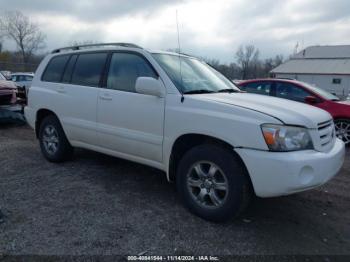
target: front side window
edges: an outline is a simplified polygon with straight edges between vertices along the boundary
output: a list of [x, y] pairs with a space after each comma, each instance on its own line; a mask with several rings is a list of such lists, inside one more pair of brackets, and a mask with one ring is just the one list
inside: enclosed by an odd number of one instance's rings
[[285, 83], [281, 82], [280, 83], [276, 83], [276, 96], [280, 98], [283, 98], [292, 100], [300, 102], [305, 102], [305, 99], [306, 97], [311, 95], [310, 93], [299, 87], [289, 83]]
[[62, 56], [57, 56], [51, 59], [51, 60], [46, 68], [42, 78], [43, 81], [52, 82], [60, 82], [63, 71], [67, 62], [69, 58], [69, 55], [64, 55]]
[[80, 54], [77, 59], [71, 81], [72, 84], [81, 85], [87, 86], [98, 87], [104, 68], [107, 56], [107, 53], [88, 53], [86, 54]]
[[149, 64], [140, 56], [135, 54], [127, 53], [115, 53], [112, 55], [107, 81], [107, 88], [112, 89], [129, 92], [136, 92], [135, 87], [136, 81], [138, 77], [150, 77], [157, 78], [156, 74]]
[[208, 92], [206, 93], [220, 92], [220, 90], [226, 90], [239, 91], [239, 89], [230, 81], [221, 74], [205, 63], [202, 62], [195, 58], [175, 55], [169, 54], [164, 54], [154, 53], [153, 56], [167, 74], [179, 91], [183, 93]]

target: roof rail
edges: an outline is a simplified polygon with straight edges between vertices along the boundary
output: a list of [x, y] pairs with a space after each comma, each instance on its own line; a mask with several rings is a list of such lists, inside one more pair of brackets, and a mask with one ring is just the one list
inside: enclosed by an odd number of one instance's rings
[[141, 49], [143, 48], [139, 46], [131, 43], [99, 43], [95, 44], [88, 44], [78, 45], [67, 47], [66, 47], [55, 49], [51, 52], [52, 54], [62, 52], [60, 51], [69, 50], [78, 50], [91, 47], [95, 47], [112, 46], [119, 46], [124, 47], [137, 48]]

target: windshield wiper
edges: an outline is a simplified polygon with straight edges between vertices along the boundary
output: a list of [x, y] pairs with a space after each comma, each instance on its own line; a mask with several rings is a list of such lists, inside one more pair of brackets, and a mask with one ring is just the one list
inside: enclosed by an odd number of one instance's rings
[[227, 88], [229, 89], [223, 89], [216, 91], [219, 93], [233, 93], [240, 92], [240, 91], [233, 89]]
[[203, 89], [199, 89], [197, 90], [193, 90], [185, 92], [182, 93], [184, 94], [201, 94], [214, 93], [214, 91]]

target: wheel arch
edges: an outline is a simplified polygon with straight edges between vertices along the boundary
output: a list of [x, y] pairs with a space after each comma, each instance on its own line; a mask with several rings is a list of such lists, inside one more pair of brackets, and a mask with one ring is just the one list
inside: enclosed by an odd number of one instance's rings
[[169, 181], [176, 181], [176, 175], [178, 164], [182, 157], [187, 151], [196, 146], [203, 144], [211, 144], [218, 145], [229, 150], [235, 158], [239, 161], [246, 172], [251, 186], [252, 184], [248, 170], [245, 164], [239, 154], [234, 150], [234, 146], [228, 142], [224, 140], [208, 135], [201, 134], [195, 133], [187, 133], [189, 134], [184, 134], [178, 137], [174, 142], [171, 148], [170, 156], [169, 157], [167, 177]]
[[37, 139], [39, 136], [39, 132], [40, 126], [42, 122], [47, 116], [52, 115], [56, 117], [58, 119], [57, 115], [51, 110], [44, 108], [42, 108], [38, 110], [36, 114], [35, 127], [35, 131]]

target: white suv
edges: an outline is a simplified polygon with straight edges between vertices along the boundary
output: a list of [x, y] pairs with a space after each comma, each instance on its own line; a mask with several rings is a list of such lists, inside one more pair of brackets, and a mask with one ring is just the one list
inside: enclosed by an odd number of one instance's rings
[[28, 123], [35, 129], [43, 154], [48, 161], [59, 162], [70, 157], [74, 147], [84, 148], [148, 165], [164, 171], [169, 181], [175, 181], [181, 198], [186, 206], [194, 213], [206, 219], [217, 221], [226, 220], [242, 211], [253, 194], [260, 197], [271, 197], [289, 194], [313, 188], [323, 184], [336, 175], [344, 161], [345, 150], [343, 142], [336, 138], [332, 117], [325, 111], [301, 103], [275, 98], [243, 93], [222, 75], [206, 64], [193, 57], [165, 52], [151, 52], [131, 44], [116, 43], [82, 46], [55, 50], [42, 61], [33, 80], [25, 113]]

